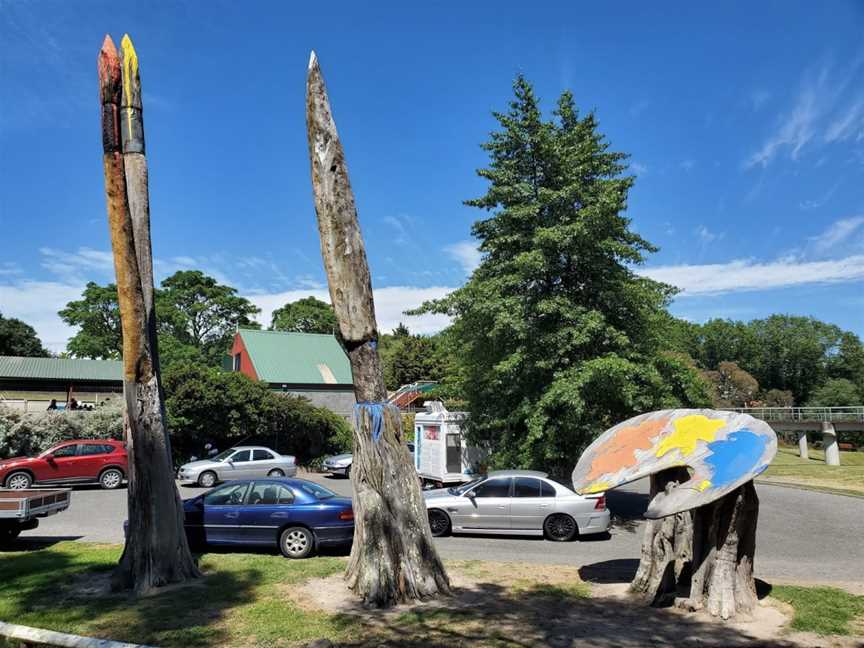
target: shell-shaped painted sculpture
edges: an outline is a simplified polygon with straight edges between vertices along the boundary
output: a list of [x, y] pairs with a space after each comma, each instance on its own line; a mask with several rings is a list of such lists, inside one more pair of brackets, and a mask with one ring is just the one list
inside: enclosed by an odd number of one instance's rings
[[707, 409], [678, 409], [653, 412], [634, 417], [609, 429], [591, 444], [579, 459], [572, 476], [574, 489], [581, 494], [605, 491], [672, 467], [687, 466], [691, 475], [690, 479], [667, 493], [658, 493], [649, 504], [645, 518], [656, 519], [711, 503], [764, 471], [775, 456], [777, 449], [777, 437], [769, 424], [745, 414]]

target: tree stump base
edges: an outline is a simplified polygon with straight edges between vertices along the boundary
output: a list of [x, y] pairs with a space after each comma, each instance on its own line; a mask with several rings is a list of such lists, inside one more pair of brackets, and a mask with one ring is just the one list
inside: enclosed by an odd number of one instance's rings
[[[643, 540], [639, 567], [629, 589], [632, 594], [652, 606], [665, 606], [673, 604], [681, 587], [685, 587], [689, 576], [689, 565], [692, 555], [692, 539], [693, 529], [691, 512], [688, 511], [657, 520], [648, 520]], [[650, 497], [652, 498], [659, 492], [668, 490], [690, 479], [686, 468], [679, 467], [665, 470], [651, 477]]]
[[678, 606], [691, 611], [703, 610], [726, 621], [734, 616], [752, 614], [758, 601], [753, 572], [755, 549], [755, 541], [759, 504], [753, 481], [752, 480], [713, 503], [696, 509], [693, 516], [693, 544], [692, 577], [689, 597], [677, 602]]

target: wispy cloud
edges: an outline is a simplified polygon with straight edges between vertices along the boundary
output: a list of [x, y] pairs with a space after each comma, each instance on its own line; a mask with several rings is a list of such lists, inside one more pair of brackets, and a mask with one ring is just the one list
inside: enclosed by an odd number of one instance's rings
[[791, 287], [812, 284], [838, 283], [864, 280], [864, 255], [855, 255], [840, 259], [824, 261], [802, 261], [794, 259], [781, 259], [770, 262], [760, 262], [748, 259], [735, 260], [725, 263], [697, 265], [673, 265], [639, 269], [640, 274], [679, 288], [681, 297], [755, 291]]
[[629, 163], [629, 169], [638, 176], [639, 175], [644, 175], [648, 172], [649, 168], [647, 164], [642, 163], [635, 161]]
[[725, 237], [725, 233], [721, 232], [714, 232], [704, 225], [700, 225], [695, 231], [701, 243], [705, 245], [721, 240]]
[[799, 203], [800, 209], [805, 210], [817, 209], [823, 206], [829, 202], [836, 192], [840, 185], [838, 181], [828, 189], [823, 195], [812, 200], [804, 200]]
[[864, 225], [864, 216], [856, 216], [838, 220], [822, 233], [809, 239], [812, 245], [814, 251], [818, 254], [823, 254], [835, 249], [850, 240], [856, 232], [862, 229]]
[[777, 117], [775, 128], [759, 148], [744, 161], [743, 168], [766, 167], [779, 156], [786, 155], [792, 160], [798, 160], [805, 147], [818, 148], [836, 141], [841, 141], [860, 134], [864, 128], [864, 100], [860, 95], [852, 101], [845, 92], [850, 85], [857, 85], [864, 60], [864, 55], [860, 55], [850, 63], [837, 71], [829, 61], [806, 70], [792, 108]]
[[463, 269], [466, 275], [470, 275], [480, 264], [482, 259], [482, 255], [473, 241], [462, 241], [446, 246], [443, 251], [459, 263]]
[[751, 92], [748, 98], [750, 106], [754, 112], [758, 112], [772, 97], [772, 93], [764, 89], [756, 89]]
[[42, 256], [42, 267], [54, 274], [67, 278], [77, 278], [83, 275], [91, 275], [95, 272], [101, 274], [113, 271], [113, 257], [111, 252], [81, 247], [74, 253], [47, 247], [43, 247], [38, 250]]

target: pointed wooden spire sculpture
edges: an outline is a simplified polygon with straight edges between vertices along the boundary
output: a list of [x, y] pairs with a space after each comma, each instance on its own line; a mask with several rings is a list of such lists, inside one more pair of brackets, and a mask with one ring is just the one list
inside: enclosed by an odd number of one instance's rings
[[432, 542], [426, 509], [413, 463], [402, 441], [401, 414], [396, 407], [385, 403], [386, 393], [377, 347], [377, 330], [370, 276], [343, 150], [335, 126], [324, 82], [314, 51], [308, 67], [306, 102], [307, 129], [314, 196], [323, 258], [332, 301], [352, 369], [356, 398], [354, 426], [354, 456], [351, 473], [354, 491], [355, 531], [350, 560], [346, 576], [349, 588], [368, 606], [383, 607], [449, 592], [449, 581]]
[[[189, 550], [183, 524], [183, 507], [175, 484], [160, 387], [153, 306], [152, 264], [147, 199], [146, 164], [143, 160], [143, 127], [141, 122], [140, 85], [135, 59], [134, 74], [122, 75], [120, 57], [110, 36], [106, 36], [98, 57], [98, 67], [102, 113], [103, 157], [107, 204], [123, 337], [124, 392], [126, 407], [127, 442], [129, 454], [128, 494], [129, 523], [124, 551], [112, 579], [113, 587], [143, 593], [166, 584], [181, 582], [200, 575]], [[126, 168], [124, 149], [141, 157]], [[127, 35], [124, 39], [124, 52], [134, 58], [134, 51]], [[121, 103], [121, 95], [137, 98], [137, 105], [132, 102]], [[121, 132], [121, 122], [128, 130], [125, 136]], [[129, 57], [123, 64], [133, 65]], [[128, 111], [125, 119], [121, 115], [124, 109]], [[136, 217], [130, 210], [135, 205]]]

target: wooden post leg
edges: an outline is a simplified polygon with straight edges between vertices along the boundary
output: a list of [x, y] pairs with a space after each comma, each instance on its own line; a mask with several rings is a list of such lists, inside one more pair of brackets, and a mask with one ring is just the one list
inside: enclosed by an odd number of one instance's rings
[[[643, 540], [639, 567], [630, 587], [631, 592], [649, 604], [659, 606], [669, 604], [675, 599], [682, 576], [686, 576], [686, 569], [691, 557], [692, 520], [690, 511], [686, 511], [660, 519], [647, 521]], [[671, 468], [651, 477], [651, 497], [689, 479], [689, 474], [685, 468]]]

